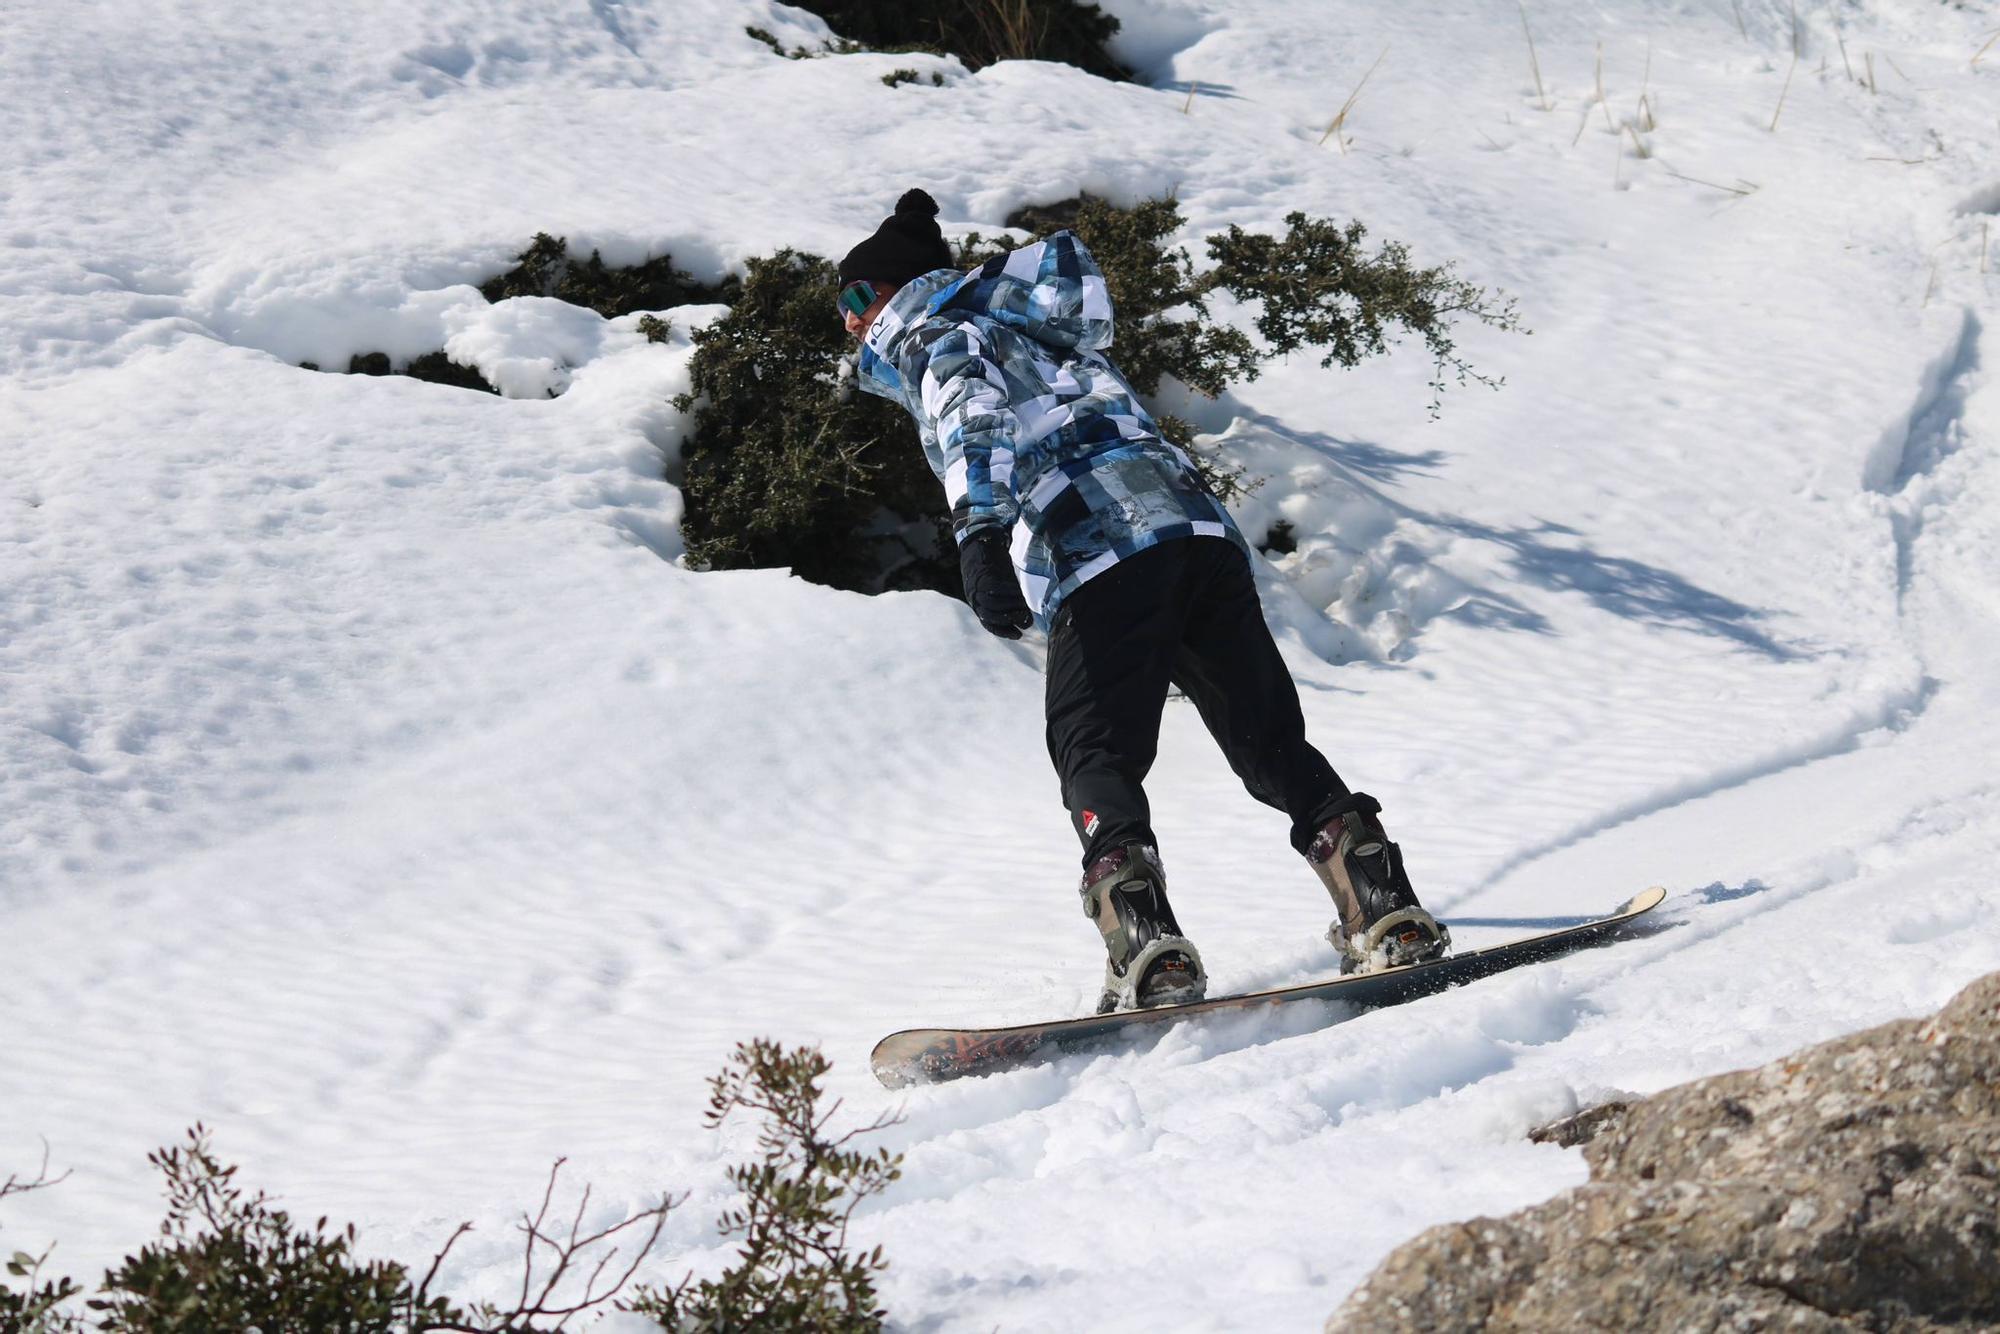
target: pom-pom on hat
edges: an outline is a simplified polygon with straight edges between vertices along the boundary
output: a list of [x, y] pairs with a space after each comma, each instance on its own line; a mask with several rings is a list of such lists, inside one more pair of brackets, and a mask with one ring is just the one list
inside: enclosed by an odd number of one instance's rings
[[847, 253], [838, 267], [841, 285], [861, 279], [897, 286], [932, 270], [952, 266], [954, 258], [936, 223], [938, 205], [923, 189], [912, 188], [898, 199], [893, 215], [883, 221], [875, 232]]

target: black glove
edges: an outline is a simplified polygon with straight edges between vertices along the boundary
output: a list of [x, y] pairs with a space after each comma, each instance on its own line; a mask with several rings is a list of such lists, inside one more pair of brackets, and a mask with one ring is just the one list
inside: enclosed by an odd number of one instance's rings
[[984, 627], [994, 635], [1011, 640], [1020, 638], [1023, 630], [1033, 624], [1033, 618], [1019, 589], [1003, 532], [997, 529], [987, 529], [959, 544], [959, 550], [966, 600]]

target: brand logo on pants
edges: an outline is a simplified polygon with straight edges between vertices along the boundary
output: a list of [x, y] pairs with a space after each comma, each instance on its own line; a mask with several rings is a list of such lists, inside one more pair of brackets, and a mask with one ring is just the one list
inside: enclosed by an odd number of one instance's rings
[[1100, 826], [1100, 820], [1096, 813], [1085, 809], [1081, 814], [1083, 830], [1086, 836], [1094, 836]]

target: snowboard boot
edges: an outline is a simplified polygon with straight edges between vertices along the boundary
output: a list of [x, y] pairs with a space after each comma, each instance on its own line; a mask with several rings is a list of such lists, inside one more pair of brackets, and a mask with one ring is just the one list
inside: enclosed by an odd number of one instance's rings
[[1197, 949], [1183, 935], [1167, 900], [1162, 867], [1155, 849], [1134, 842], [1097, 858], [1087, 870], [1080, 888], [1084, 912], [1097, 924], [1108, 953], [1098, 1013], [1189, 1003], [1205, 997], [1206, 976]]
[[1379, 818], [1380, 803], [1366, 794], [1354, 794], [1317, 832], [1305, 855], [1331, 896], [1338, 914], [1326, 935], [1341, 956], [1341, 973], [1369, 972], [1440, 958], [1450, 946], [1449, 931], [1420, 905], [1405, 872], [1398, 845], [1388, 840]]

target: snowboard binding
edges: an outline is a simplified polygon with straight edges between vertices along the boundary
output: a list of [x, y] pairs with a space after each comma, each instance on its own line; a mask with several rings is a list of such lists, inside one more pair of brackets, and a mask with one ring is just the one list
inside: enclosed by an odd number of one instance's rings
[[1094, 920], [1105, 943], [1108, 956], [1097, 1014], [1184, 1004], [1204, 999], [1207, 978], [1196, 947], [1182, 933], [1166, 897], [1163, 871], [1155, 848], [1134, 843], [1113, 850], [1091, 863], [1080, 888], [1085, 915]]
[[1342, 974], [1364, 973], [1442, 958], [1450, 946], [1450, 932], [1419, 904], [1404, 867], [1399, 846], [1388, 839], [1379, 818], [1380, 804], [1372, 796], [1356, 792], [1333, 808], [1307, 850], [1307, 859], [1333, 899], [1338, 913], [1326, 936], [1340, 954]]

